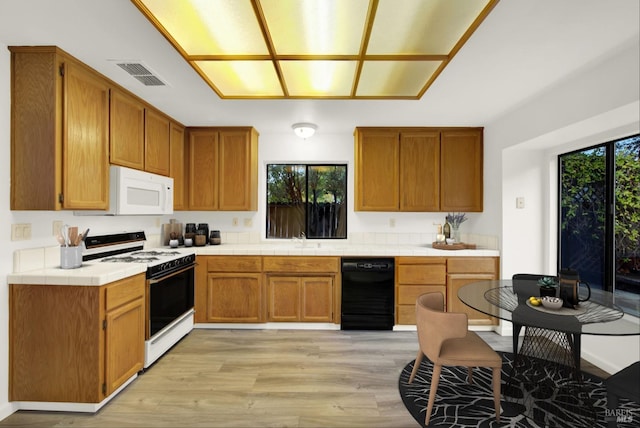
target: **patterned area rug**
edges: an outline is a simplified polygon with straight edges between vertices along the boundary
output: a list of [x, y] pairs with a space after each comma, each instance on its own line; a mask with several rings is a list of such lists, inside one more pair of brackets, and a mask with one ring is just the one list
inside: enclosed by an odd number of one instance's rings
[[[495, 421], [491, 384], [491, 370], [486, 368], [474, 368], [474, 384], [467, 384], [467, 371], [465, 367], [443, 367], [437, 394], [429, 427], [530, 427], [534, 428], [553, 427], [607, 427], [608, 420], [617, 418], [619, 428], [640, 427], [640, 409], [638, 404], [622, 399], [615, 415], [606, 411], [606, 389], [601, 378], [582, 372], [582, 383], [570, 382], [571, 372], [568, 367], [552, 367], [542, 360], [532, 361], [525, 359], [522, 365], [518, 364], [517, 373], [513, 378], [509, 377], [513, 364], [513, 354], [499, 352], [503, 359], [502, 380], [501, 420], [499, 424]], [[407, 384], [415, 361], [410, 362], [402, 371], [399, 380], [399, 389], [402, 400], [414, 419], [423, 427], [433, 365], [425, 356], [412, 384]]]

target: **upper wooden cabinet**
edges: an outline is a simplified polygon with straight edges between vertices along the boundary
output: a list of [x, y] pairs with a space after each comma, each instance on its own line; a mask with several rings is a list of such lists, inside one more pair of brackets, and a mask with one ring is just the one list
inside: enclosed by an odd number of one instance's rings
[[447, 211], [482, 211], [482, 189], [483, 185], [482, 162], [482, 128], [357, 128], [355, 134], [355, 210], [360, 211], [401, 211], [424, 212]]
[[172, 122], [170, 126], [170, 175], [174, 180], [174, 210], [186, 210], [188, 207], [187, 192], [187, 182], [185, 170], [185, 130], [183, 126], [176, 123]]
[[145, 109], [144, 105], [137, 99], [118, 89], [112, 88], [110, 100], [110, 163], [144, 171], [144, 132], [145, 121], [144, 117]]
[[108, 209], [109, 163], [109, 85], [107, 81], [63, 51], [55, 47], [11, 47], [11, 127], [11, 210]]
[[144, 153], [144, 170], [150, 172], [166, 176], [170, 176], [170, 119], [166, 116], [152, 109], [147, 108], [145, 111], [145, 124]]
[[252, 211], [257, 210], [257, 194], [258, 172], [257, 146], [258, 134], [254, 128], [189, 128], [188, 165], [189, 182], [188, 187], [189, 210]]
[[399, 207], [399, 191], [398, 187], [399, 179], [398, 173], [399, 169], [399, 135], [397, 131], [391, 130], [380, 130], [376, 129], [366, 130], [356, 129], [355, 166], [355, 209], [365, 211], [397, 211]]
[[449, 212], [462, 211], [479, 212], [483, 210], [483, 135], [481, 129], [463, 129], [459, 130], [442, 130], [441, 137], [440, 210]]

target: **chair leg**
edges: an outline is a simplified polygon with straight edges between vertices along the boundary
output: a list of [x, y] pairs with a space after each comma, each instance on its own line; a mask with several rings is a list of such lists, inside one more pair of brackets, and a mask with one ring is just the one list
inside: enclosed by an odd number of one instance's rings
[[494, 399], [494, 403], [496, 415], [496, 421], [499, 422], [500, 420], [500, 404], [501, 390], [500, 392], [501, 384], [501, 367], [495, 367], [491, 370], [493, 370], [493, 377], [492, 382]]
[[473, 383], [473, 367], [467, 367], [468, 375], [468, 383], [471, 384]]
[[423, 358], [423, 354], [421, 350], [418, 350], [413, 369], [408, 382], [410, 384], [412, 383], [419, 367]]
[[426, 412], [425, 422], [425, 426], [428, 426], [437, 390], [440, 376], [442, 367], [441, 365], [434, 365], [431, 380], [429, 396]]

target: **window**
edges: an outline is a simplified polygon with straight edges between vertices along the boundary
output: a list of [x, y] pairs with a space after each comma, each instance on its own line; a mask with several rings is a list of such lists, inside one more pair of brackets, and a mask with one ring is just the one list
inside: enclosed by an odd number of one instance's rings
[[626, 305], [626, 299], [635, 300], [640, 292], [640, 134], [630, 137], [559, 156], [560, 196], [559, 210], [559, 267], [573, 268], [579, 272], [581, 278], [593, 287], [616, 292], [616, 304], [631, 312], [637, 312], [637, 305]]
[[347, 164], [267, 164], [267, 199], [266, 238], [291, 238], [304, 236], [315, 239], [343, 239], [347, 238], [346, 215]]

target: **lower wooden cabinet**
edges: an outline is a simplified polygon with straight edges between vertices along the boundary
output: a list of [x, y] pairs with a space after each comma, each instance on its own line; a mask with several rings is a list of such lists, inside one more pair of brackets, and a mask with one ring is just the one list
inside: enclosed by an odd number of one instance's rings
[[441, 257], [396, 257], [396, 324], [402, 324], [415, 325], [416, 321], [415, 316], [415, 312], [416, 298], [422, 294], [430, 292], [441, 292], [445, 297], [445, 303], [447, 294], [446, 283], [446, 259]]
[[[448, 289], [447, 303], [448, 311], [453, 312], [465, 312], [468, 316], [469, 325], [498, 325], [498, 319], [494, 317], [481, 313], [464, 304], [458, 297], [458, 290], [462, 287], [473, 282], [498, 279], [499, 271], [499, 259], [496, 257], [456, 257], [447, 259], [447, 291]], [[477, 291], [484, 294], [484, 290]]]
[[239, 272], [235, 273], [209, 273], [207, 280], [207, 322], [265, 322], [262, 307], [263, 294], [261, 280], [261, 274], [257, 273]]
[[256, 323], [265, 321], [264, 286], [262, 279], [262, 256], [198, 256], [195, 277], [195, 321], [200, 323], [215, 322], [223, 322]]
[[267, 281], [268, 313], [267, 320], [277, 322], [333, 322], [334, 294], [334, 276], [275, 276], [269, 275]]
[[340, 258], [319, 256], [199, 256], [196, 267], [195, 302], [195, 322], [200, 323], [228, 322], [233, 323], [296, 322], [339, 322], [340, 280]]
[[267, 291], [268, 320], [275, 322], [339, 322], [339, 314], [340, 289], [337, 285], [340, 280], [340, 257], [310, 256], [264, 256], [263, 261], [263, 269], [266, 277]]
[[84, 403], [99, 403], [144, 366], [144, 347], [145, 309], [144, 302], [145, 274], [135, 276], [103, 286], [63, 286], [10, 284], [10, 370], [9, 401], [30, 401]]

